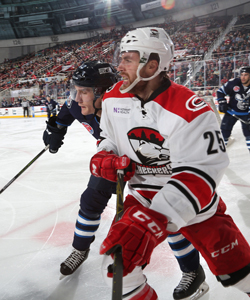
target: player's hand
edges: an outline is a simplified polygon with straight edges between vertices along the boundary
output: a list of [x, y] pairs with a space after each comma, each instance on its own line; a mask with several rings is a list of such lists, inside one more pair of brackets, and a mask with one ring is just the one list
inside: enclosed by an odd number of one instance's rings
[[219, 111], [223, 113], [226, 113], [228, 110], [228, 105], [226, 99], [219, 102]]
[[110, 181], [115, 182], [117, 181], [117, 170], [119, 169], [123, 169], [124, 171], [124, 181], [126, 181], [130, 180], [133, 176], [135, 172], [135, 163], [131, 162], [130, 157], [129, 159], [126, 155], [120, 156], [119, 156], [115, 154], [111, 151], [109, 152], [105, 151], [101, 151], [97, 153], [91, 158], [90, 164], [90, 168], [91, 174], [97, 177], [101, 177]]
[[60, 148], [63, 143], [64, 135], [65, 135], [67, 131], [67, 127], [58, 128], [56, 122], [56, 117], [54, 116], [50, 118], [49, 117], [49, 121], [46, 121], [47, 125], [47, 127], [43, 134], [43, 140], [46, 146], [49, 144], [49, 151], [52, 153], [57, 153], [59, 148]]
[[141, 205], [137, 205], [127, 209], [121, 219], [117, 222], [113, 223], [107, 236], [103, 242], [100, 249], [100, 254], [112, 254], [118, 246], [122, 246], [123, 268], [123, 276], [125, 276], [132, 271], [137, 266], [142, 266], [150, 261], [150, 258], [154, 248], [159, 244], [165, 240], [169, 233], [166, 229], [168, 221], [165, 216], [155, 211]]

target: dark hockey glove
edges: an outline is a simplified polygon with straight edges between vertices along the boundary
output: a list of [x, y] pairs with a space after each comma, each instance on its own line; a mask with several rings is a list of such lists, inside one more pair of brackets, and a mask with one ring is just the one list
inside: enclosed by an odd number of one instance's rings
[[64, 135], [65, 135], [67, 131], [67, 127], [61, 126], [61, 128], [58, 128], [58, 126], [56, 123], [56, 117], [54, 116], [50, 118], [49, 117], [49, 121], [46, 121], [47, 125], [47, 127], [43, 134], [43, 140], [46, 146], [49, 144], [50, 145], [49, 150], [52, 153], [57, 153], [59, 148], [60, 148], [63, 143]]
[[219, 111], [223, 113], [226, 113], [228, 109], [228, 106], [227, 101], [225, 98], [224, 100], [220, 100], [219, 105]]

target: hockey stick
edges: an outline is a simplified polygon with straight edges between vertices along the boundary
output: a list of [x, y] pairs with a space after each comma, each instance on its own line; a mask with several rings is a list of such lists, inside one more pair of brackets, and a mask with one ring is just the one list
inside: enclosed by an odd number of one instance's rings
[[249, 125], [250, 123], [250, 121], [245, 121], [239, 117], [230, 110], [227, 110], [227, 114], [228, 113], [243, 123]]
[[[122, 295], [123, 267], [122, 252], [122, 248], [118, 247], [114, 253], [113, 274], [113, 279], [112, 296], [112, 300], [122, 300]], [[124, 179], [124, 174], [123, 170], [117, 170], [117, 185], [116, 190], [117, 196], [116, 213], [115, 222], [116, 222], [121, 219], [121, 218], [123, 214], [123, 196], [124, 184], [123, 177]]]
[[28, 163], [19, 173], [15, 176], [0, 190], [0, 194], [12, 184], [25, 170], [39, 158], [49, 147], [49, 145], [47, 145], [43, 150]]

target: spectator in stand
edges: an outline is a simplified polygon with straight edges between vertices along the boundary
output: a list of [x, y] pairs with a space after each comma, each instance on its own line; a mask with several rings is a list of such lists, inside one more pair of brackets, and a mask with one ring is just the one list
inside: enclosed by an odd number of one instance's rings
[[33, 101], [35, 102], [38, 97], [38, 96], [35, 95], [35, 93], [33, 93], [32, 98]]
[[8, 103], [7, 100], [3, 99], [2, 101], [2, 105], [3, 109], [4, 107], [8, 107]]
[[203, 93], [200, 89], [197, 94], [198, 97], [203, 97]]
[[70, 91], [68, 87], [65, 92], [65, 96], [68, 98], [70, 94]]
[[211, 94], [209, 90], [205, 90], [207, 91], [205, 92], [204, 96], [211, 96]]
[[38, 98], [37, 98], [34, 103], [35, 106], [39, 106], [43, 104], [42, 103], [40, 99]]
[[29, 101], [25, 98], [24, 97], [22, 103], [24, 118], [27, 114], [27, 117], [30, 117], [29, 112], [29, 105], [30, 107]]
[[226, 76], [224, 76], [221, 81], [221, 84], [224, 85], [228, 80]]

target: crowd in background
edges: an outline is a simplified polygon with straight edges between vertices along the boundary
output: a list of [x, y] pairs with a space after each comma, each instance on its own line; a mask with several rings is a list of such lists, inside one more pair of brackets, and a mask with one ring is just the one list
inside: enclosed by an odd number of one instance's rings
[[[88, 60], [100, 60], [112, 63], [116, 41], [120, 39], [131, 28], [123, 26], [120, 30], [113, 28], [108, 32], [87, 40], [68, 42], [14, 59], [10, 60], [5, 60], [0, 66], [0, 92], [8, 90], [18, 90], [29, 89], [33, 87], [39, 87], [39, 95], [34, 95], [29, 99], [33, 105], [41, 105], [48, 91], [48, 84], [51, 91], [56, 91], [57, 97], [65, 97], [66, 90], [69, 89], [70, 80], [74, 71], [81, 62]], [[189, 78], [190, 62], [201, 61], [209, 48], [228, 24], [233, 16], [225, 16], [223, 17], [211, 17], [201, 18], [193, 17], [192, 19], [178, 22], [174, 21], [167, 22], [163, 24], [155, 24], [155, 26], [163, 27], [170, 35], [174, 43], [176, 52], [181, 51], [182, 55], [176, 55], [176, 59], [169, 74], [171, 80], [178, 78], [182, 84]], [[234, 29], [228, 33], [219, 47], [213, 51], [212, 57], [214, 57], [206, 63], [206, 68], [202, 68], [197, 72], [192, 80], [191, 88], [198, 88], [203, 86], [210, 87], [219, 86], [235, 76], [235, 67], [238, 68], [243, 65], [249, 65], [250, 43], [250, 31], [247, 25], [250, 24], [250, 15], [245, 14], [239, 17]], [[21, 98], [12, 100], [12, 103], [0, 96], [2, 103], [2, 107], [11, 106], [20, 106]], [[240, 55], [240, 59], [235, 60], [236, 55]], [[63, 76], [58, 79], [58, 75]], [[48, 78], [54, 79], [48, 81]]]

